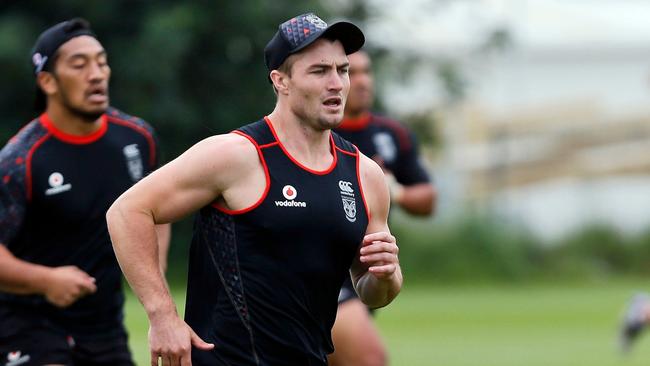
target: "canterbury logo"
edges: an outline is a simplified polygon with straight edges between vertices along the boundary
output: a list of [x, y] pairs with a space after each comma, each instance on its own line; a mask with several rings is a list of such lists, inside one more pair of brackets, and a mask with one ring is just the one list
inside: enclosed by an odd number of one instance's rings
[[341, 191], [342, 194], [353, 195], [354, 190], [352, 188], [352, 183], [347, 181], [339, 181], [339, 187]]

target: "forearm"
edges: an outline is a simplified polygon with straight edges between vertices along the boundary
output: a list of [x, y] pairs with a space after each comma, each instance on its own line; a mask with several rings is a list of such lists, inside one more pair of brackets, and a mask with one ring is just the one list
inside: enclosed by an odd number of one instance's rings
[[4, 245], [0, 244], [0, 290], [3, 291], [22, 295], [39, 294], [43, 294], [43, 287], [47, 280], [51, 268], [45, 266], [24, 261], [15, 257]]
[[356, 277], [354, 282], [355, 284], [355, 288], [362, 302], [370, 308], [379, 308], [388, 305], [400, 292], [403, 280], [400, 267], [397, 264], [397, 268], [391, 277], [383, 279], [379, 279], [369, 272], [366, 272]]
[[166, 272], [168, 261], [168, 253], [170, 244], [171, 236], [171, 224], [162, 224], [160, 225], [156, 225], [155, 228], [157, 237], [159, 260], [159, 267], [163, 276]]
[[392, 200], [411, 215], [424, 216], [434, 215], [437, 203], [437, 191], [434, 186], [429, 183], [422, 183], [409, 186], [401, 186], [401, 189], [395, 190], [399, 193], [393, 195]]
[[130, 208], [124, 201], [118, 199], [109, 210], [107, 214], [107, 222], [116, 257], [128, 282], [142, 304], [150, 319], [162, 314], [176, 313], [176, 309], [160, 269], [158, 240], [153, 216], [149, 213]]

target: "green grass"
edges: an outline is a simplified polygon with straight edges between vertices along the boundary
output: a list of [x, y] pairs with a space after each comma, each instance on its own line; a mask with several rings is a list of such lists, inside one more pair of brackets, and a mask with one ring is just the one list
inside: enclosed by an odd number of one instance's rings
[[[650, 289], [649, 281], [613, 281], [585, 284], [564, 284], [452, 286], [447, 287], [418, 285], [406, 286], [394, 303], [377, 314], [376, 321], [388, 346], [392, 366], [429, 366], [433, 365], [452, 366], [533, 366], [537, 365], [570, 366], [576, 365], [607, 366], [612, 365], [629, 366], [650, 364], [650, 339], [641, 339], [629, 357], [622, 357], [616, 348], [618, 322], [625, 303], [636, 289]], [[127, 300], [127, 324], [131, 334], [131, 345], [138, 365], [148, 365], [147, 330], [148, 324], [140, 305], [132, 295]], [[183, 291], [176, 291], [176, 299], [184, 299]]]

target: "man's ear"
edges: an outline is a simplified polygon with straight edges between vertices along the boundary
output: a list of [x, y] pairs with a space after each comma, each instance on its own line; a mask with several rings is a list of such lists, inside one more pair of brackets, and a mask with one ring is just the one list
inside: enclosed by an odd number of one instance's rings
[[274, 87], [279, 94], [287, 94], [288, 90], [288, 86], [289, 76], [286, 74], [277, 70], [273, 70], [270, 74], [270, 77]]
[[58, 90], [58, 84], [52, 73], [48, 72], [40, 72], [37, 76], [37, 84], [46, 95], [49, 96], [57, 92]]

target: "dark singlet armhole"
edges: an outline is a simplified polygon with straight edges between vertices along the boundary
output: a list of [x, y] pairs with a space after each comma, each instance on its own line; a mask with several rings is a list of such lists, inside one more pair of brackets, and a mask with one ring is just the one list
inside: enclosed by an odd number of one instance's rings
[[246, 213], [254, 209], [260, 205], [264, 200], [267, 196], [270, 188], [270, 177], [268, 167], [265, 160], [262, 152], [262, 148], [264, 148], [275, 145], [275, 143], [265, 145], [261, 148], [258, 144], [252, 137], [240, 131], [234, 131], [230, 133], [237, 134], [246, 138], [254, 145], [257, 151], [259, 159], [263, 167], [265, 176], [265, 188], [261, 196], [255, 203], [248, 207], [242, 209], [236, 210], [231, 210], [219, 205], [216, 201], [211, 204], [211, 206], [220, 211], [227, 214], [232, 215], [238, 215]]

